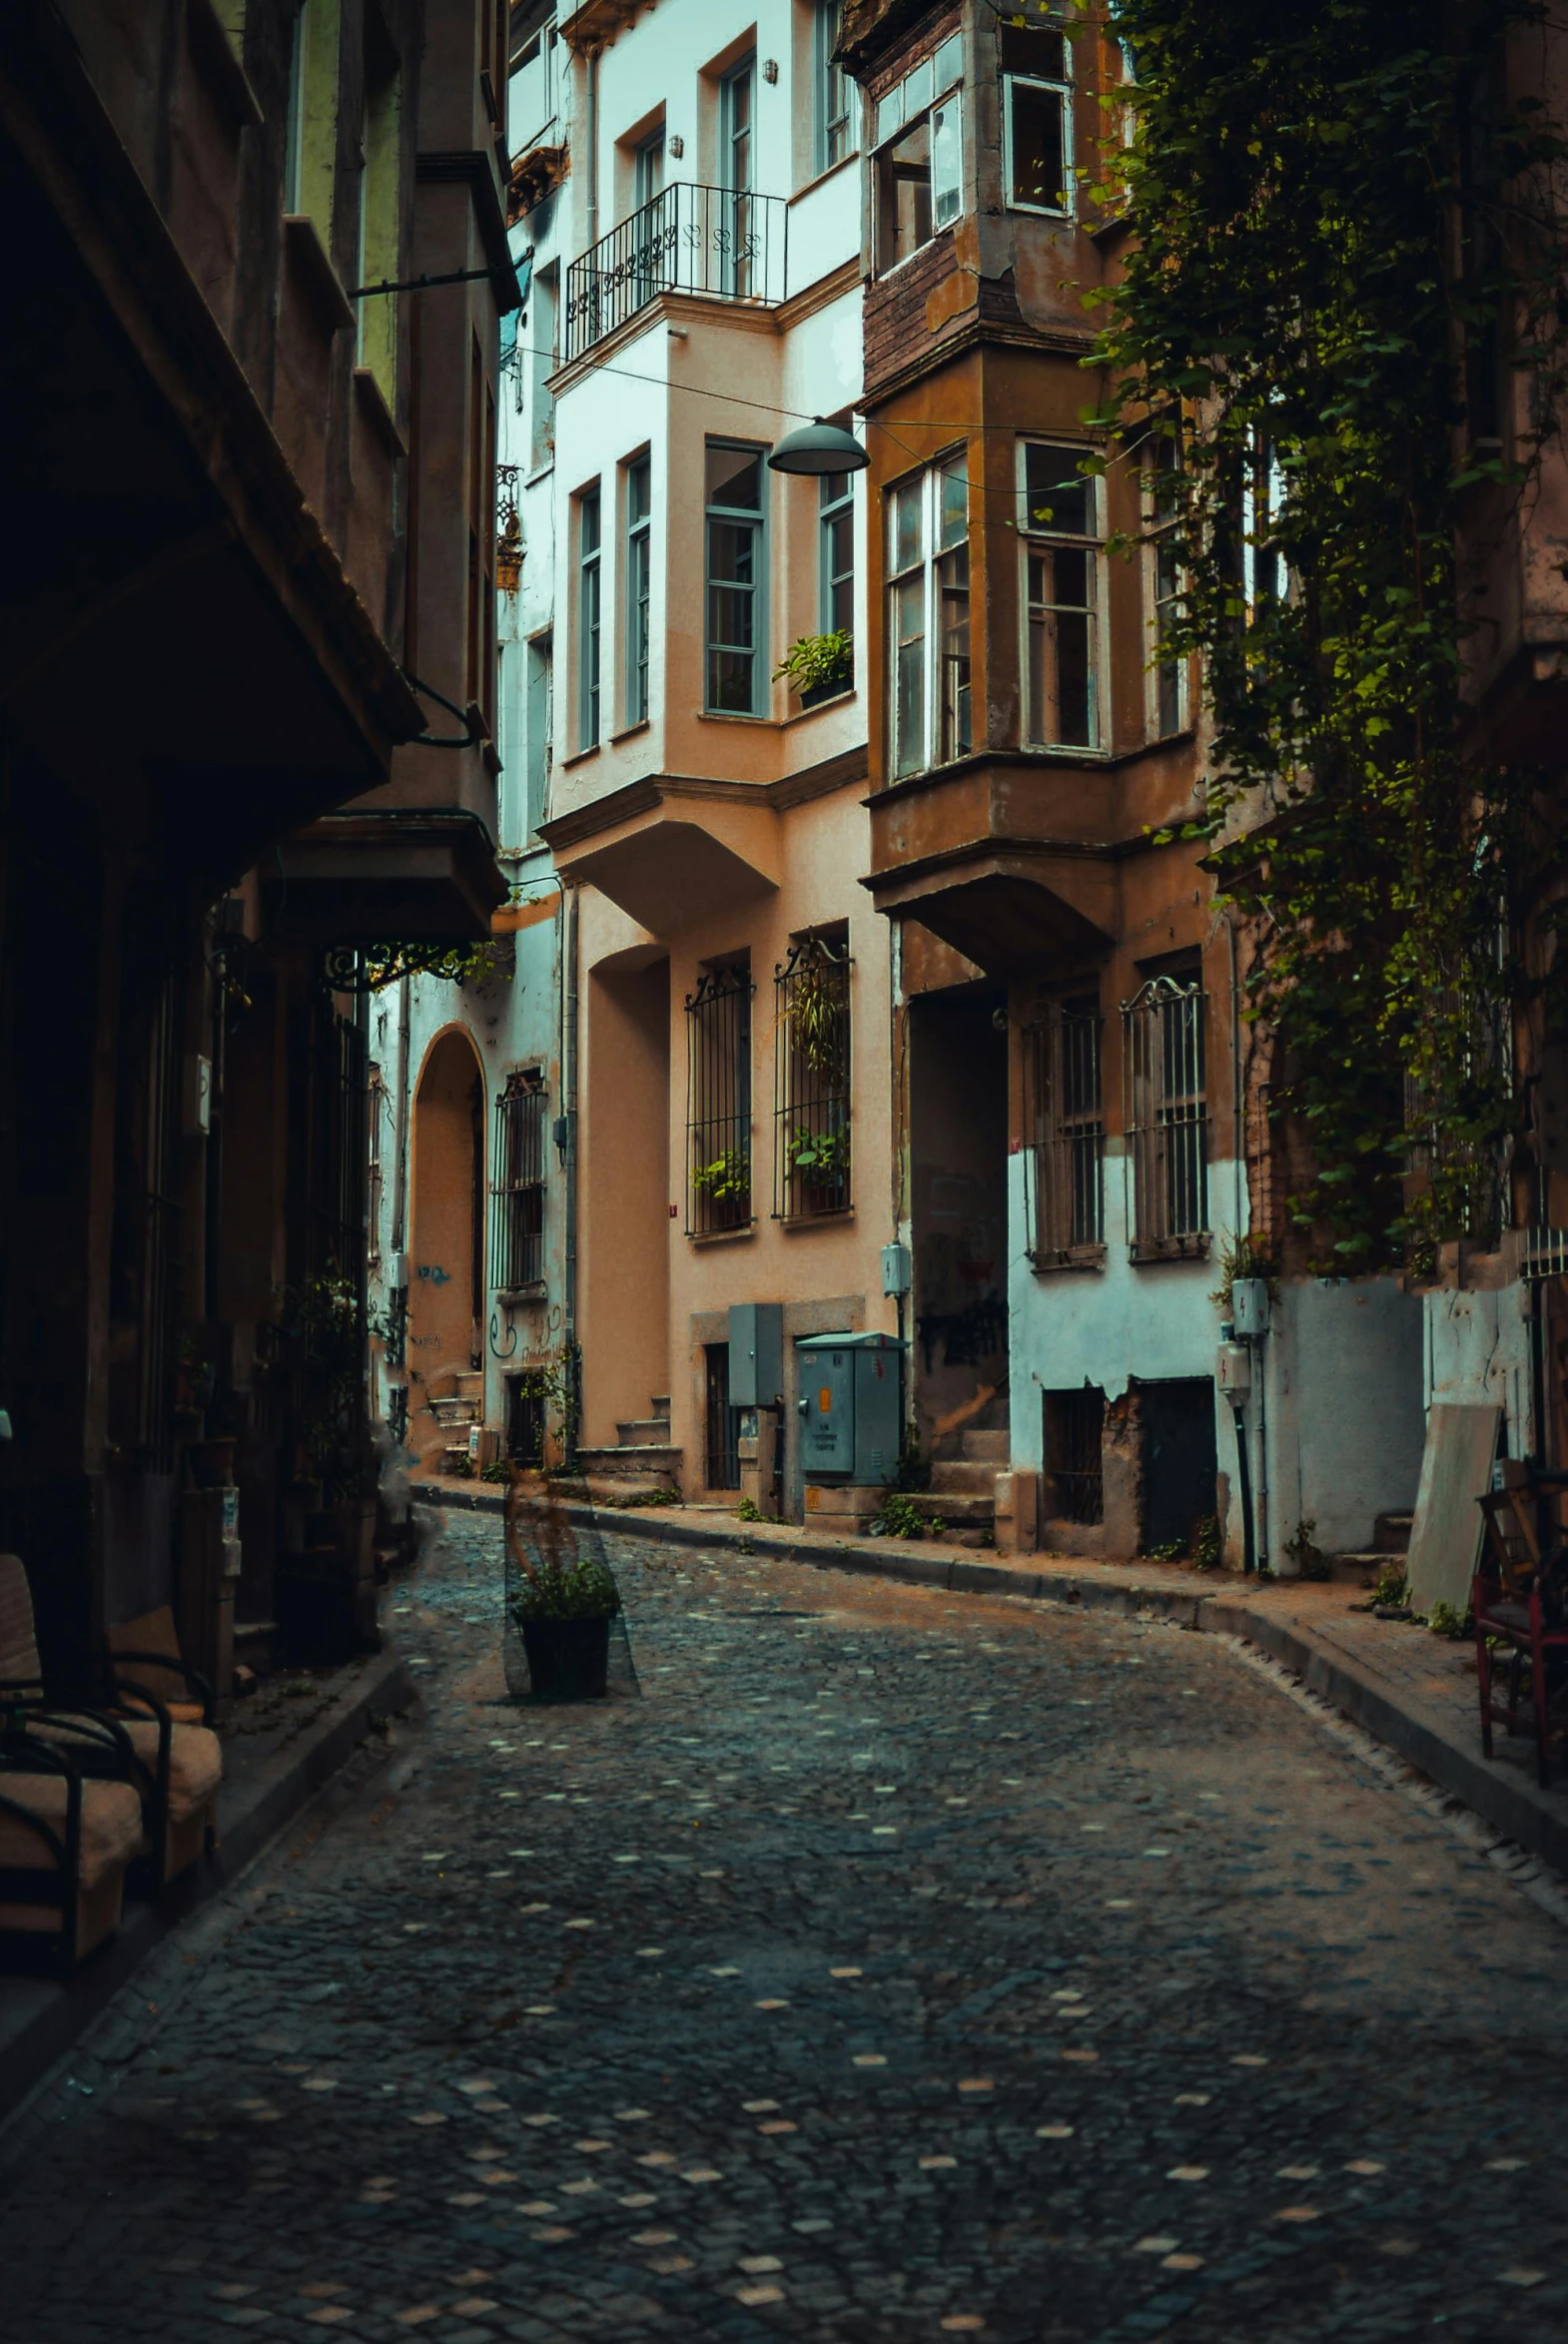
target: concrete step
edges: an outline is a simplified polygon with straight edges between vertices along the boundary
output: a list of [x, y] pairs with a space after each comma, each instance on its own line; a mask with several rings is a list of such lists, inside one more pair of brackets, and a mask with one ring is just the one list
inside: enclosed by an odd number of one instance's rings
[[480, 1422], [482, 1415], [482, 1398], [466, 1395], [428, 1395], [425, 1404], [437, 1423], [446, 1428]]
[[991, 1460], [965, 1458], [954, 1460], [937, 1460], [931, 1467], [931, 1492], [958, 1493], [985, 1498], [989, 1502], [994, 1502], [994, 1489], [998, 1466]]
[[592, 1503], [608, 1509], [624, 1508], [636, 1501], [671, 1497], [671, 1483], [665, 1476], [639, 1473], [592, 1473], [582, 1475], [582, 1485]]
[[1341, 1553], [1328, 1557], [1330, 1582], [1371, 1588], [1390, 1566], [1397, 1563], [1398, 1557], [1381, 1550], [1362, 1550]]
[[667, 1423], [671, 1413], [671, 1397], [667, 1395], [650, 1395], [650, 1412], [654, 1417], [661, 1418]]
[[644, 1419], [617, 1421], [616, 1430], [620, 1447], [653, 1446], [667, 1445], [670, 1426], [668, 1417], [655, 1416]]
[[994, 1496], [989, 1492], [983, 1495], [958, 1491], [935, 1489], [929, 1492], [911, 1494], [916, 1511], [928, 1521], [939, 1517], [951, 1529], [971, 1528], [984, 1530], [993, 1526], [995, 1517]]
[[580, 1448], [577, 1453], [579, 1468], [585, 1475], [621, 1479], [638, 1474], [678, 1482], [682, 1453], [680, 1448], [657, 1442], [601, 1448]]
[[484, 1371], [480, 1369], [454, 1372], [454, 1392], [461, 1396], [482, 1399], [484, 1388]]
[[995, 1429], [965, 1430], [962, 1435], [962, 1454], [965, 1460], [991, 1462], [1004, 1467], [1010, 1458], [1010, 1433], [1007, 1428]]
[[1374, 1526], [1373, 1549], [1380, 1554], [1392, 1556], [1408, 1554], [1414, 1515], [1407, 1513], [1384, 1513], [1377, 1516]]

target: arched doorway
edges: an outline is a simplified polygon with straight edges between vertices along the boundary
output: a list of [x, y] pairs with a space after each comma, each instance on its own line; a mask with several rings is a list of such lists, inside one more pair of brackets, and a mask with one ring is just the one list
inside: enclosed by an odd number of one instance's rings
[[408, 1297], [409, 1444], [423, 1470], [442, 1470], [446, 1449], [466, 1448], [467, 1424], [483, 1418], [484, 1232], [484, 1088], [478, 1054], [465, 1030], [453, 1027], [436, 1039], [425, 1060], [414, 1098], [411, 1143], [411, 1237]]

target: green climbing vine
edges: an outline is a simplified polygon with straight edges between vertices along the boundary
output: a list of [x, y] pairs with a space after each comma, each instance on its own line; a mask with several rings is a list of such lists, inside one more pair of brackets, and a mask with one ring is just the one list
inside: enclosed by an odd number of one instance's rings
[[[1503, 41], [1540, 18], [1534, 0], [1111, 0], [1111, 19], [1136, 69], [1136, 87], [1117, 91], [1105, 165], [1128, 189], [1133, 231], [1097, 340], [1109, 462], [1148, 462], [1179, 564], [1180, 590], [1164, 656], [1200, 655], [1212, 737], [1196, 835], [1253, 944], [1244, 1006], [1273, 1033], [1273, 1106], [1303, 1119], [1315, 1170], [1288, 1206], [1310, 1260], [1345, 1272], [1411, 1260], [1496, 1209], [1500, 1154], [1516, 1118], [1504, 1033], [1525, 981], [1510, 945], [1532, 877], [1532, 775], [1486, 763], [1465, 740], [1465, 664], [1485, 612], [1469, 599], [1456, 545], [1527, 496], [1563, 391], [1563, 243], [1556, 220], [1564, 146], [1531, 96], [1504, 97]], [[1499, 417], [1504, 408], [1527, 414], [1523, 444]]]

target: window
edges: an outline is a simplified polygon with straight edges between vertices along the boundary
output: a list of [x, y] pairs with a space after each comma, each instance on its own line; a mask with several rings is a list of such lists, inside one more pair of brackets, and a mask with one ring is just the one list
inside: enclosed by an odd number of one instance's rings
[[818, 174], [829, 169], [854, 151], [852, 84], [832, 59], [841, 31], [842, 0], [818, 0], [814, 13], [814, 99], [815, 167]]
[[955, 222], [962, 209], [962, 38], [954, 35], [877, 102], [876, 223], [878, 269], [886, 273]]
[[367, 1104], [369, 1182], [367, 1217], [367, 1265], [370, 1270], [379, 1270], [382, 1262], [382, 1224], [384, 1201], [383, 1128], [391, 1113], [388, 1088], [380, 1065], [373, 1062], [369, 1068]]
[[491, 1282], [501, 1292], [516, 1292], [538, 1285], [544, 1280], [543, 1232], [547, 1130], [546, 1119], [547, 1097], [537, 1068], [511, 1075], [495, 1105]]
[[1203, 1252], [1207, 1241], [1207, 1122], [1205, 1089], [1204, 998], [1196, 969], [1152, 977], [1123, 1009], [1127, 1079], [1127, 1137], [1131, 1168], [1132, 1239], [1135, 1259]]
[[1071, 215], [1073, 206], [1072, 50], [1064, 31], [1022, 24], [1002, 27], [999, 35], [1004, 94], [1004, 180], [1009, 208], [1060, 216]]
[[1046, 1518], [1088, 1525], [1100, 1524], [1104, 1520], [1103, 1457], [1105, 1398], [1103, 1389], [1086, 1384], [1079, 1388], [1044, 1392], [1045, 1466], [1047, 1481], [1045, 1504]]
[[1147, 569], [1152, 640], [1148, 718], [1155, 737], [1164, 738], [1183, 730], [1187, 722], [1187, 660], [1171, 646], [1173, 630], [1181, 610], [1182, 582], [1176, 536], [1180, 445], [1173, 432], [1155, 434], [1145, 449], [1146, 526], [1148, 530]]
[[600, 642], [601, 620], [600, 522], [600, 490], [596, 484], [578, 497], [577, 696], [578, 746], [580, 751], [597, 745], [600, 737]]
[[542, 141], [542, 135], [554, 122], [558, 109], [558, 35], [553, 20], [534, 31], [512, 51], [509, 105], [513, 120], [521, 127], [513, 142], [513, 152], [520, 155]]
[[1025, 1034], [1026, 1169], [1031, 1192], [1031, 1256], [1038, 1267], [1067, 1265], [1091, 1252], [1098, 1257], [1104, 1242], [1103, 1163], [1102, 1026], [1098, 998], [1092, 994], [1052, 1001], [1042, 1020]]
[[656, 199], [664, 187], [665, 137], [663, 125], [638, 145], [633, 156], [632, 189], [632, 207], [635, 212]]
[[720, 183], [728, 216], [721, 233], [729, 239], [723, 250], [723, 291], [733, 299], [748, 299], [753, 292], [755, 245], [752, 216], [753, 160], [752, 139], [755, 60], [751, 56], [725, 76], [720, 86]]
[[753, 991], [748, 961], [717, 964], [703, 973], [695, 993], [686, 999], [688, 1037], [687, 1233], [694, 1236], [747, 1228], [752, 1220], [751, 1157], [751, 1010]]
[[1022, 473], [1020, 529], [1024, 570], [1027, 635], [1025, 733], [1027, 746], [1102, 747], [1100, 668], [1100, 608], [1103, 601], [1098, 482], [1078, 468], [1088, 448], [1025, 441], [1019, 450]]
[[854, 633], [854, 508], [853, 475], [847, 471], [820, 475], [819, 489], [820, 568], [819, 573], [819, 622], [822, 633]]
[[626, 628], [625, 719], [628, 726], [646, 721], [649, 713], [649, 672], [651, 560], [651, 468], [648, 454], [633, 459], [626, 467], [626, 505], [625, 594]]
[[706, 598], [705, 707], [713, 713], [765, 714], [767, 677], [764, 653], [766, 626], [764, 582], [764, 448], [712, 439], [706, 445]]
[[961, 453], [887, 491], [891, 769], [896, 779], [967, 753], [971, 745], [967, 456]]
[[1254, 431], [1248, 453], [1247, 470], [1242, 496], [1242, 585], [1248, 620], [1256, 624], [1285, 601], [1288, 589], [1288, 574], [1277, 532], [1286, 497], [1286, 482], [1274, 444], [1266, 435]]
[[852, 966], [846, 934], [836, 939], [809, 937], [795, 944], [775, 975], [775, 1128], [774, 1216], [790, 1221], [845, 1210], [850, 1202], [850, 1118], [851, 1114], [850, 985]]
[[304, 207], [304, 129], [308, 44], [307, 16], [310, 0], [302, 0], [293, 24], [288, 82], [285, 142], [284, 210], [287, 215], [299, 215]]
[[551, 630], [529, 640], [526, 649], [526, 741], [525, 762], [526, 784], [526, 833], [531, 839], [546, 816], [553, 758], [553, 639]]
[[341, 0], [303, 0], [296, 22], [287, 131], [286, 200], [294, 211], [314, 219], [324, 245], [330, 248], [337, 171], [339, 103], [341, 76]]
[[[363, 105], [356, 284], [363, 286], [397, 279], [400, 223], [400, 82], [397, 61], [373, 11], [367, 11], [365, 30], [365, 87]], [[391, 410], [396, 408], [397, 297], [390, 294], [361, 299], [356, 305], [356, 364], [371, 372]]]
[[552, 460], [554, 448], [554, 399], [547, 387], [559, 364], [559, 287], [558, 266], [551, 264], [533, 274], [529, 291], [528, 341], [532, 351], [532, 371], [529, 445], [530, 465], [535, 471]]

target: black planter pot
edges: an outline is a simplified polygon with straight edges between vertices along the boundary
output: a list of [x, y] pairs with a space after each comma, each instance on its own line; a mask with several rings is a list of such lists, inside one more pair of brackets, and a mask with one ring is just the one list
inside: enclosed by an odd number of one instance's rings
[[610, 1620], [606, 1618], [564, 1618], [534, 1617], [519, 1622], [533, 1695], [549, 1699], [601, 1698], [606, 1695]]

